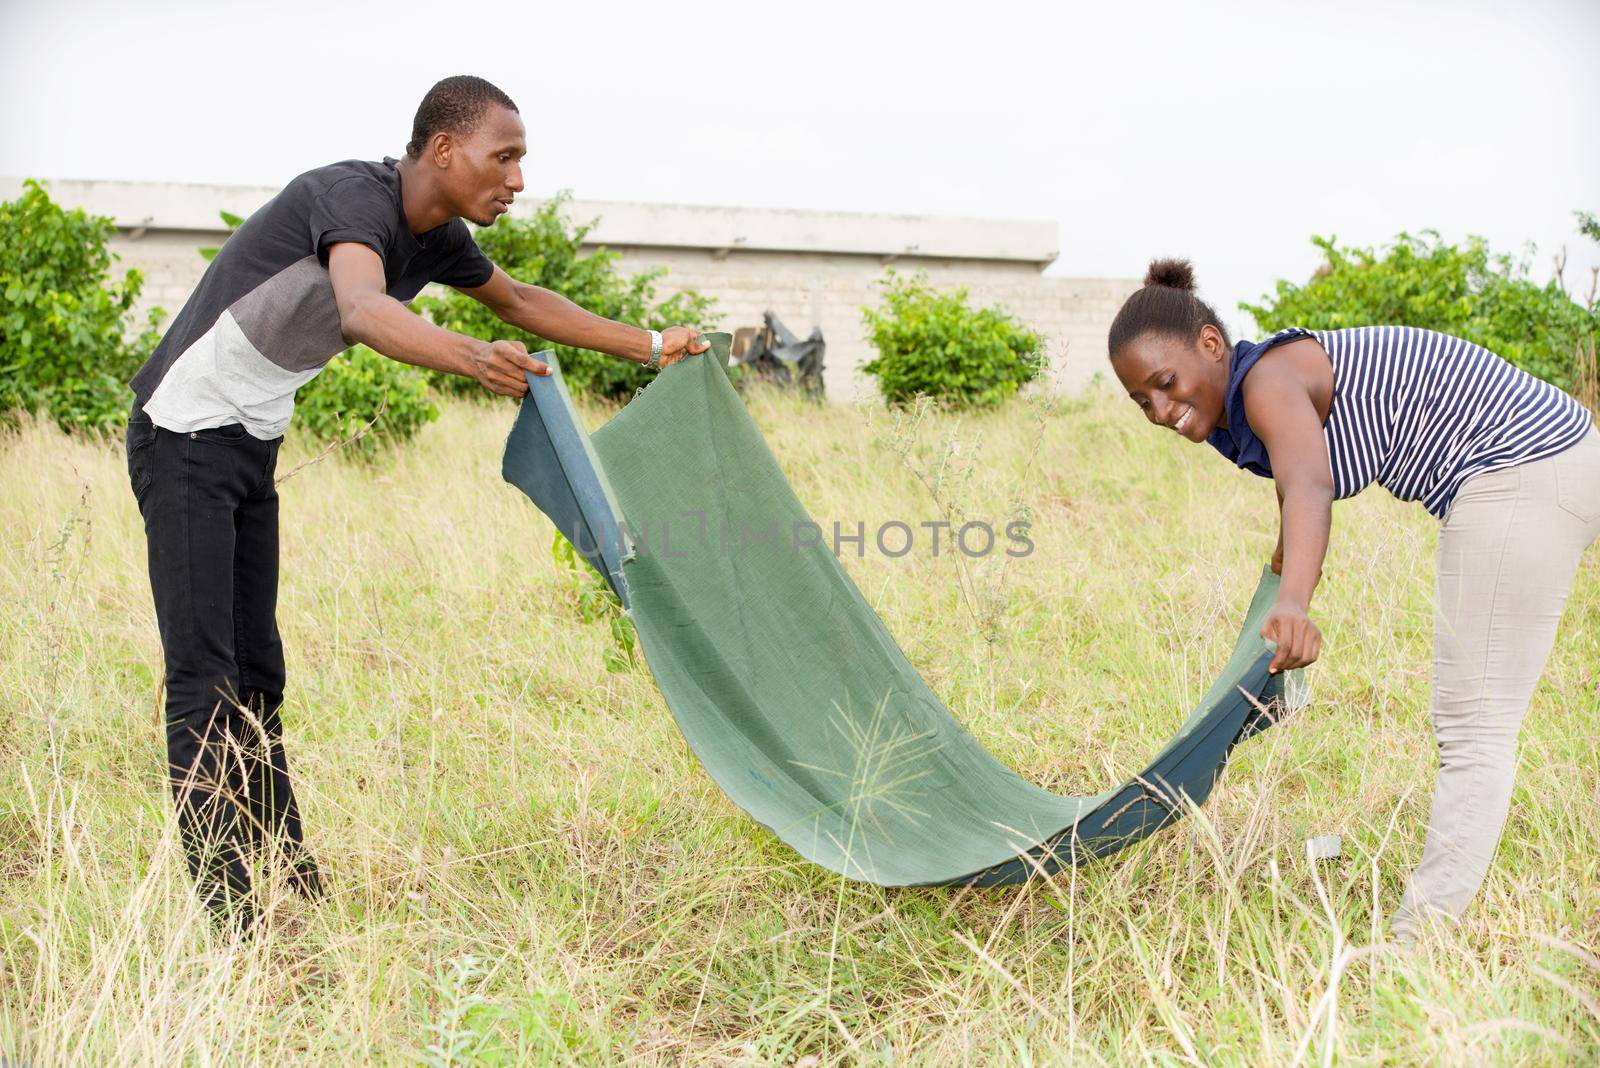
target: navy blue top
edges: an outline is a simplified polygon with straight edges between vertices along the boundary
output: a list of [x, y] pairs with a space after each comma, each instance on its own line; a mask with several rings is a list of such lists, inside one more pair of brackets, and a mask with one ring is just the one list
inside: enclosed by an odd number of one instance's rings
[[1278, 344], [1311, 336], [1309, 331], [1299, 328], [1291, 328], [1275, 334], [1259, 342], [1240, 341], [1235, 346], [1225, 398], [1226, 427], [1218, 426], [1206, 439], [1218, 452], [1241, 468], [1263, 477], [1273, 477], [1267, 448], [1254, 433], [1246, 417], [1242, 386], [1244, 378], [1266, 352]]

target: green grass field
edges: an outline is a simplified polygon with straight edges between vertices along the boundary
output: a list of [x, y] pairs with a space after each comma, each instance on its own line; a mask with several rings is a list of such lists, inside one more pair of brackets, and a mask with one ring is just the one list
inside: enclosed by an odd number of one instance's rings
[[[1586, 557], [1555, 653], [1528, 717], [1513, 812], [1493, 873], [1465, 921], [1406, 956], [1382, 948], [1386, 919], [1420, 850], [1436, 756], [1427, 714], [1435, 521], [1375, 490], [1335, 509], [1334, 546], [1313, 613], [1328, 640], [1305, 711], [1242, 749], [1202, 814], [1113, 859], [1012, 891], [890, 890], [852, 884], [805, 864], [726, 800], [689, 752], [645, 669], [606, 671], [610, 628], [579, 618], [580, 585], [552, 563], [550, 526], [498, 473], [512, 406], [452, 402], [414, 444], [370, 467], [330, 458], [284, 482], [281, 620], [289, 658], [288, 744], [313, 850], [331, 877], [331, 898], [314, 907], [282, 894], [262, 939], [230, 943], [200, 917], [175, 842], [163, 772], [159, 649], [138, 521], [119, 444], [71, 439], [35, 423], [0, 438], [0, 1064], [719, 1063], [1558, 1064], [1600, 1059], [1600, 550]], [[1001, 571], [998, 558], [844, 556], [847, 566], [931, 685], [985, 745], [1027, 778], [1062, 792], [1093, 793], [1120, 779], [1163, 743], [1222, 662], [1276, 532], [1271, 487], [1142, 421], [1128, 402], [1097, 396], [1044, 413], [1020, 401], [994, 414], [895, 427], [889, 413], [756, 396], [750, 406], [799, 493], [822, 525], [937, 520], [941, 506], [995, 521], [1030, 509], [1037, 552]], [[1310, 863], [1304, 840], [1342, 834], [1342, 859]], [[906, 463], [947, 468], [936, 500]], [[282, 471], [310, 455], [289, 447]]]

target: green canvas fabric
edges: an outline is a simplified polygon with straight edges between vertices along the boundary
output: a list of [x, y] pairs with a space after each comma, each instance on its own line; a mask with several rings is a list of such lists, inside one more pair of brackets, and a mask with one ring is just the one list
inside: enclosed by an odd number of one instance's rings
[[[1198, 707], [1147, 765], [1104, 794], [1057, 796], [1025, 781], [986, 751], [925, 684], [815, 529], [726, 376], [727, 335], [710, 335], [714, 351], [671, 366], [582, 447], [552, 448], [577, 421], [564, 390], [538, 380], [507, 445], [506, 473], [555, 519], [565, 506], [552, 502], [550, 485], [573, 487], [571, 497], [587, 495], [587, 526], [622, 528], [622, 589], [646, 659], [679, 727], [709, 774], [734, 802], [808, 860], [852, 878], [888, 886], [964, 883], [1005, 884], [1120, 848], [1181, 816], [1187, 803], [1204, 801], [1236, 741], [1271, 722], [1282, 680], [1266, 673], [1270, 652], [1257, 633], [1276, 592], [1276, 578], [1264, 571], [1231, 659]], [[610, 561], [599, 551], [586, 554], [603, 569]]]

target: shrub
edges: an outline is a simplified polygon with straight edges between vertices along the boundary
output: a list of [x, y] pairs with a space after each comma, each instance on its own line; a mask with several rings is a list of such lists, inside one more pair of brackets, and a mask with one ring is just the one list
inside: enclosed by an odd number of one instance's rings
[[875, 379], [888, 404], [903, 405], [920, 394], [953, 406], [993, 406], [1013, 394], [1042, 370], [1043, 337], [1020, 324], [1002, 307], [971, 308], [966, 288], [941, 293], [931, 286], [923, 272], [906, 279], [891, 269], [878, 284], [885, 290], [882, 308], [862, 307], [863, 319], [878, 355], [861, 369]]
[[297, 392], [294, 426], [322, 442], [348, 441], [371, 422], [372, 429], [348, 445], [361, 457], [370, 459], [386, 446], [403, 442], [440, 414], [431, 396], [427, 374], [396, 361], [360, 344], [335, 357], [321, 373]]
[[59, 207], [37, 181], [28, 180], [19, 199], [0, 204], [0, 406], [0, 413], [31, 411], [45, 412], [66, 429], [107, 427], [125, 422], [133, 397], [125, 383], [156, 345], [162, 310], [152, 311], [143, 330], [130, 329], [130, 309], [143, 287], [140, 272], [129, 269], [119, 281], [111, 276], [112, 255], [106, 245], [116, 229], [111, 219]]
[[1272, 332], [1291, 326], [1332, 329], [1362, 325], [1403, 324], [1453, 334], [1483, 346], [1532, 373], [1569, 390], [1575, 386], [1573, 353], [1600, 325], [1596, 311], [1570, 298], [1558, 278], [1542, 286], [1530, 280], [1528, 262], [1491, 252], [1483, 238], [1470, 237], [1464, 247], [1445, 243], [1435, 231], [1424, 231], [1421, 237], [1400, 233], [1388, 249], [1338, 248], [1333, 238], [1313, 237], [1311, 242], [1325, 254], [1325, 262], [1304, 286], [1283, 280], [1258, 304], [1240, 303], [1263, 331]]
[[[715, 302], [688, 289], [658, 302], [655, 283], [667, 272], [661, 268], [623, 278], [616, 267], [621, 254], [602, 248], [584, 255], [580, 247], [595, 223], [572, 224], [564, 212], [570, 194], [563, 192], [541, 206], [531, 218], [503, 219], [476, 232], [475, 239], [485, 254], [517, 280], [552, 290], [600, 316], [656, 330], [675, 325], [706, 326]], [[507, 339], [524, 341], [530, 352], [553, 348], [570, 388], [626, 400], [653, 376], [636, 364], [592, 351], [552, 345], [543, 339], [505, 324], [484, 305], [456, 291], [443, 296], [422, 298], [417, 302], [439, 326], [485, 340]], [[437, 374], [434, 379], [445, 391], [480, 396], [485, 393], [473, 380]]]

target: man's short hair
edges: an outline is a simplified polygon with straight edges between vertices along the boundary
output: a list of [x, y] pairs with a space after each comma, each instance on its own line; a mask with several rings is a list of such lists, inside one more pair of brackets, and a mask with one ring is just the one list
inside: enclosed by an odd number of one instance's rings
[[411, 139], [406, 148], [407, 156], [417, 159], [433, 135], [439, 132], [446, 132], [456, 135], [468, 135], [475, 129], [491, 105], [497, 105], [515, 112], [519, 109], [506, 94], [483, 78], [467, 75], [458, 75], [445, 78], [434, 85], [424, 97], [415, 115]]

